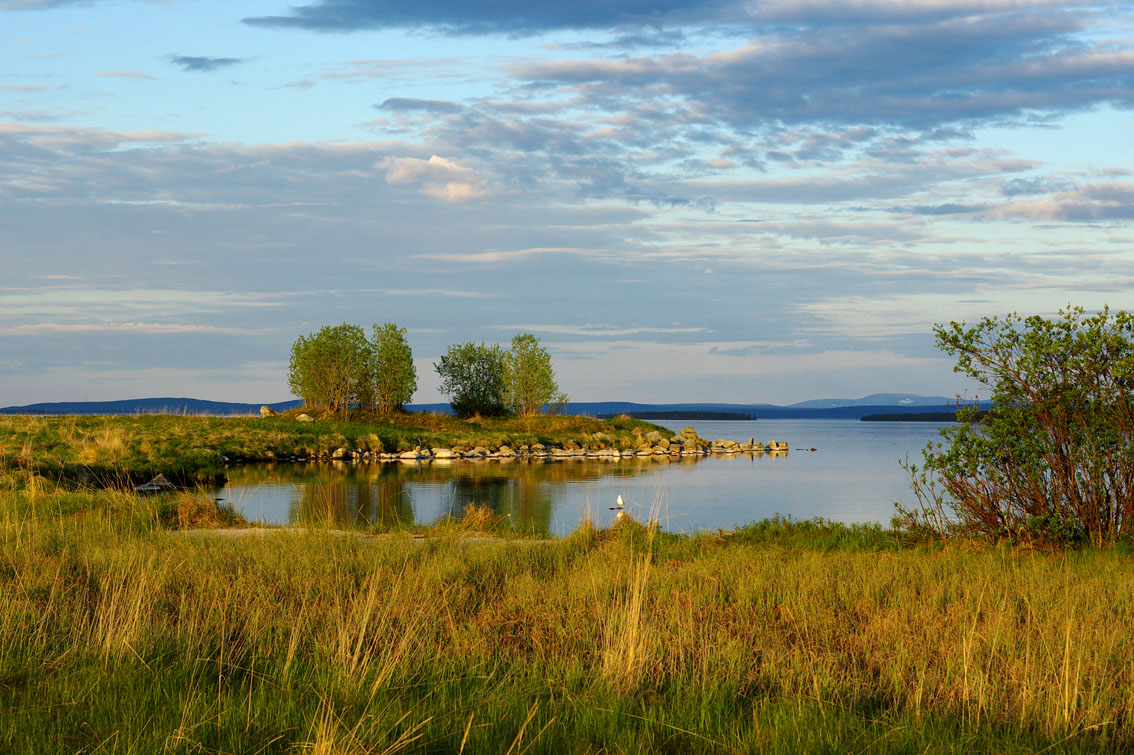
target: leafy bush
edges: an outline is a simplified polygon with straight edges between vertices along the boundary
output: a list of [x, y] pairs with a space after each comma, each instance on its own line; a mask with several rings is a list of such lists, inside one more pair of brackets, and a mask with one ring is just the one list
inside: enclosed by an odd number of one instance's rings
[[347, 412], [353, 403], [366, 402], [371, 394], [371, 348], [361, 327], [344, 323], [337, 326], [326, 326], [316, 333], [301, 337], [293, 344], [288, 378], [289, 388], [309, 406], [326, 408], [332, 412]]
[[372, 356], [373, 403], [382, 415], [405, 409], [417, 388], [417, 375], [413, 360], [412, 351], [405, 338], [406, 330], [390, 322], [381, 326], [373, 325]]
[[568, 398], [559, 388], [555, 380], [550, 354], [540, 344], [540, 339], [529, 333], [515, 335], [505, 358], [505, 403], [514, 412], [523, 416], [531, 416], [539, 413], [546, 404], [551, 413], [558, 413], [566, 405]]
[[957, 424], [941, 430], [945, 441], [925, 448], [923, 468], [906, 464], [920, 505], [915, 511], [902, 511], [907, 525], [927, 527], [935, 531], [1064, 542], [1088, 538], [1096, 544], [1119, 539], [1134, 527], [1134, 366], [1134, 315], [1106, 310], [1088, 317], [1081, 308], [1069, 308], [1052, 320], [1014, 315], [984, 319], [972, 328], [955, 322], [935, 328], [938, 346], [957, 359], [956, 369], [992, 389], [993, 409], [979, 415], [974, 407], [960, 409]]
[[450, 403], [455, 413], [462, 417], [475, 415], [496, 416], [504, 414], [506, 410], [504, 401], [505, 381], [505, 355], [498, 345], [469, 343], [450, 346], [448, 351], [434, 367], [441, 378], [440, 392], [450, 397]]

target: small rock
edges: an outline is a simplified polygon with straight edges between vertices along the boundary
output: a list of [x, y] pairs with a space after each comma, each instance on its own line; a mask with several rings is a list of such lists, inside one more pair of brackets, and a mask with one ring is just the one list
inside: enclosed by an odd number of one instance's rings
[[315, 421], [312, 417], [305, 413], [302, 413], [296, 417], [296, 420], [300, 422], [313, 422]]
[[275, 417], [279, 415], [279, 412], [266, 405], [260, 406], [260, 416], [263, 418]]
[[147, 483], [135, 487], [135, 492], [165, 492], [174, 489], [175, 485], [171, 482], [163, 474], [159, 474]]

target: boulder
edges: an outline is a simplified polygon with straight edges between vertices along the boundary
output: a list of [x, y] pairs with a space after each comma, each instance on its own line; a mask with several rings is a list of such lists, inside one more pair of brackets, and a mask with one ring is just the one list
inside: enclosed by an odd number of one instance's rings
[[135, 492], [166, 492], [174, 489], [175, 485], [162, 474], [159, 474], [144, 485], [135, 486]]
[[263, 418], [275, 417], [279, 415], [279, 412], [266, 405], [260, 406], [260, 416]]
[[312, 417], [305, 413], [302, 413], [296, 417], [296, 420], [300, 422], [313, 422], [315, 421]]
[[644, 436], [645, 441], [655, 445], [664, 439], [659, 431], [651, 431]]
[[445, 448], [432, 448], [432, 454], [435, 459], [444, 460], [449, 460], [459, 458], [459, 454], [451, 449]]
[[514, 451], [507, 445], [503, 445], [498, 449], [497, 454], [502, 457], [512, 457], [516, 455]]
[[699, 436], [695, 429], [691, 427], [685, 427], [679, 433], [679, 437], [687, 439], [698, 439]]

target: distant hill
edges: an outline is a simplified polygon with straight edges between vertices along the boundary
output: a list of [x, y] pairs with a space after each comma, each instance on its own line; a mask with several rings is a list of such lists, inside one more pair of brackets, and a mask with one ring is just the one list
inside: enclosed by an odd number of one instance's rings
[[913, 394], [891, 393], [878, 393], [857, 399], [816, 399], [792, 404], [789, 408], [808, 408], [819, 409], [838, 408], [856, 406], [899, 406], [903, 407], [926, 406], [941, 406], [955, 403], [955, 399], [941, 396], [922, 396]]
[[[953, 412], [957, 402], [943, 397], [926, 397], [907, 394], [875, 394], [861, 399], [819, 399], [786, 406], [767, 404], [697, 403], [647, 404], [631, 402], [572, 402], [567, 405], [565, 413], [592, 416], [610, 416], [625, 413], [637, 417], [673, 418], [675, 414], [708, 416], [715, 415], [754, 416], [758, 419], [860, 419], [866, 415], [941, 412]], [[191, 398], [170, 398], [166, 397], [96, 402], [50, 402], [0, 408], [1, 414], [122, 414], [155, 413], [225, 415], [258, 414], [261, 404], [210, 401]], [[412, 404], [407, 408], [412, 411], [450, 412], [448, 403], [425, 404]], [[279, 411], [299, 406], [298, 400], [266, 404]], [[985, 409], [989, 402], [979, 402]]]
[[[254, 404], [212, 401], [190, 398], [177, 398], [167, 397], [95, 402], [50, 402], [0, 408], [2, 414], [56, 415], [61, 414], [129, 414], [150, 413], [173, 414], [235, 415], [258, 414], [262, 404]], [[299, 405], [300, 401], [292, 400], [267, 405], [279, 412]]]
[[[766, 404], [731, 404], [701, 403], [679, 404], [640, 404], [629, 402], [576, 402], [568, 404], [566, 411], [570, 414], [584, 414], [592, 416], [615, 415], [622, 413], [644, 418], [661, 418], [673, 412], [692, 413], [724, 413], [736, 415], [754, 415], [759, 420], [784, 419], [858, 419], [871, 414], [893, 414], [939, 412], [953, 412], [956, 408], [956, 403], [943, 397], [929, 397], [932, 403], [882, 404], [857, 403], [863, 400], [824, 399], [817, 402], [838, 405], [815, 406], [810, 402], [785, 406]], [[891, 395], [903, 396], [907, 394], [880, 394], [881, 398]], [[981, 402], [981, 406], [987, 406], [987, 402]]]
[[[656, 420], [696, 420], [719, 421], [752, 421], [758, 419], [754, 413], [744, 413], [705, 411], [650, 411], [639, 416], [636, 412], [626, 412], [622, 413], [637, 419], [646, 418]], [[601, 419], [607, 419], [620, 415], [606, 414], [597, 416]]]

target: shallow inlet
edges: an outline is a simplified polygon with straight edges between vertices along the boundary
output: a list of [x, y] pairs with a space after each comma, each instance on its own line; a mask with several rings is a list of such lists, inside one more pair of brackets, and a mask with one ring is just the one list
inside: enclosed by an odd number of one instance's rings
[[574, 530], [587, 514], [599, 527], [611, 523], [614, 513], [609, 510], [618, 495], [625, 497], [628, 512], [637, 519], [657, 518], [668, 531], [689, 532], [733, 527], [777, 515], [801, 519], [820, 517], [834, 521], [890, 523], [894, 501], [913, 502], [907, 477], [899, 462], [908, 455], [916, 460], [927, 443], [938, 439], [939, 423], [877, 423], [848, 420], [768, 420], [756, 422], [696, 421], [665, 425], [675, 430], [691, 425], [705, 439], [787, 441], [794, 450], [787, 455], [692, 457], [663, 461], [653, 459], [481, 462], [405, 464], [314, 463], [237, 465], [229, 469], [229, 482], [217, 495], [235, 504], [249, 519], [278, 524], [320, 521], [344, 527], [371, 527], [403, 522], [431, 522], [445, 516], [458, 516], [469, 503], [488, 505], [522, 531], [562, 535]]

